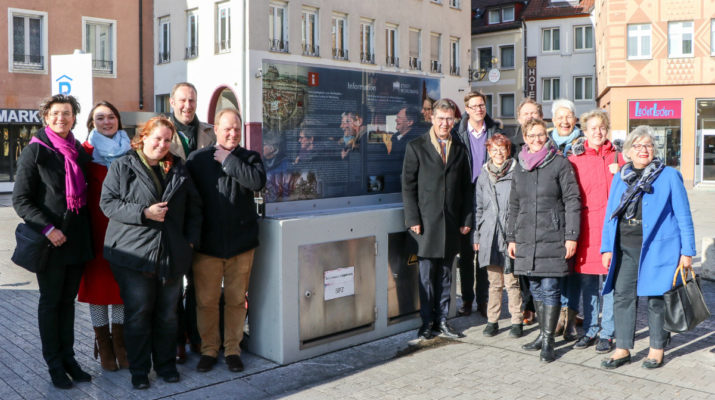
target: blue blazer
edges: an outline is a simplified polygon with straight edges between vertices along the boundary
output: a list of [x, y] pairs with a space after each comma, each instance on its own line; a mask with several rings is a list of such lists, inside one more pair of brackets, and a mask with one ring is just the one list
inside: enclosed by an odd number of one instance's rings
[[[694, 256], [696, 252], [694, 232], [689, 202], [680, 172], [670, 167], [665, 167], [653, 183], [653, 192], [644, 194], [642, 198], [643, 241], [638, 269], [637, 296], [659, 296], [671, 288], [673, 277], [681, 255]], [[612, 181], [605, 219], [603, 227], [601, 253], [609, 252], [613, 253], [609, 270], [603, 289], [603, 294], [609, 293], [613, 289], [614, 277], [617, 262], [616, 245], [616, 236], [619, 217], [609, 219], [613, 212], [617, 207], [627, 187], [617, 172]]]

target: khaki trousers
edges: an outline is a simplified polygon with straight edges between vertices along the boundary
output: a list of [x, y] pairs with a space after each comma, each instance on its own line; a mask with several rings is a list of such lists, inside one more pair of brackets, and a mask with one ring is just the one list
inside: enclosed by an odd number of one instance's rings
[[219, 305], [221, 293], [221, 284], [223, 280], [225, 306], [224, 307], [224, 355], [240, 355], [239, 345], [243, 337], [243, 329], [247, 311], [245, 301], [252, 265], [254, 251], [253, 249], [228, 259], [219, 258], [195, 252], [193, 267], [197, 301], [197, 321], [199, 333], [201, 337], [201, 354], [213, 357], [217, 357], [221, 345], [219, 327]]
[[512, 324], [523, 324], [523, 315], [521, 310], [522, 304], [522, 298], [518, 278], [512, 274], [504, 274], [504, 270], [502, 266], [490, 265], [486, 267], [489, 284], [489, 298], [487, 308], [487, 318], [489, 323], [497, 323], [501, 314], [502, 296], [503, 289], [506, 287], [508, 299], [508, 306], [511, 317]]

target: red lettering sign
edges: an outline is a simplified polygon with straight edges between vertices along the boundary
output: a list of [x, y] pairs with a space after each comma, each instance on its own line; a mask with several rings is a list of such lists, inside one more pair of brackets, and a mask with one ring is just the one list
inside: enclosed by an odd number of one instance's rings
[[308, 72], [308, 86], [311, 87], [317, 87], [319, 84], [319, 74], [316, 72]]
[[629, 103], [629, 119], [681, 119], [681, 100], [656, 100], [652, 101], [632, 100]]

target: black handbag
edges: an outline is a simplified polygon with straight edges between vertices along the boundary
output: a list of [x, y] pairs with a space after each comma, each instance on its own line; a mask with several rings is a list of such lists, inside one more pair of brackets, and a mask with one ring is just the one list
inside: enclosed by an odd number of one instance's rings
[[48, 256], [51, 244], [49, 240], [42, 234], [33, 229], [25, 223], [19, 223], [16, 229], [15, 234], [17, 244], [11, 259], [17, 265], [24, 268], [33, 273], [42, 272], [45, 270]]
[[[700, 277], [697, 277], [691, 267], [690, 270], [693, 279], [688, 280], [683, 270], [683, 266], [681, 263], [676, 270], [673, 280], [673, 288], [664, 293], [665, 309], [665, 322], [664, 329], [669, 332], [680, 333], [686, 332], [692, 330], [699, 324], [710, 317], [710, 313], [702, 293], [701, 288]], [[681, 276], [682, 283], [677, 286], [675, 284], [679, 275]]]

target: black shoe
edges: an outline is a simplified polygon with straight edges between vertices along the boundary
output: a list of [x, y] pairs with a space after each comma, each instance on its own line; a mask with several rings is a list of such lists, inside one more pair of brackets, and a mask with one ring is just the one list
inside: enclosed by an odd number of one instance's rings
[[455, 339], [464, 337], [464, 335], [453, 330], [453, 328], [446, 322], [448, 321], [441, 321], [439, 325], [440, 336], [451, 339]]
[[491, 337], [495, 336], [498, 332], [498, 323], [488, 323], [483, 331], [483, 335], [487, 337]]
[[131, 377], [131, 381], [134, 389], [140, 390], [144, 390], [149, 388], [150, 387], [150, 383], [148, 377], [145, 375], [134, 375]]
[[172, 372], [170, 373], [161, 375], [162, 378], [165, 382], [170, 383], [174, 383], [179, 382], [180, 378], [180, 376], [178, 372]]
[[65, 370], [69, 375], [73, 381], [78, 382], [91, 382], [91, 375], [82, 370], [80, 366], [75, 359], [71, 359], [73, 360], [63, 363]]
[[590, 337], [585, 335], [580, 338], [579, 339], [573, 346], [574, 349], [584, 349], [594, 344], [596, 340], [595, 337]]
[[73, 385], [72, 381], [68, 377], [64, 368], [53, 368], [48, 370], [53, 384], [56, 388], [63, 389], [70, 389]]
[[647, 358], [642, 362], [642, 367], [646, 369], [653, 369], [660, 368], [663, 364], [663, 359], [659, 362], [654, 359]]
[[216, 363], [218, 358], [206, 355], [202, 355], [195, 369], [199, 372], [207, 372], [211, 370]]
[[418, 339], [430, 339], [433, 337], [432, 330], [433, 325], [430, 321], [430, 323], [423, 323], [423, 324], [418, 331], [417, 335]]
[[477, 309], [479, 313], [483, 318], [487, 318], [487, 304], [486, 302], [482, 302], [478, 304]]
[[613, 349], [613, 339], [605, 339], [599, 338], [595, 348], [596, 353], [603, 354], [611, 352]]
[[239, 355], [230, 355], [225, 357], [225, 360], [228, 367], [229, 371], [234, 372], [240, 372], [244, 370], [244, 366], [241, 359]]
[[539, 333], [539, 335], [533, 341], [526, 344], [522, 345], [522, 349], [524, 350], [531, 351], [536, 351], [541, 350], [542, 345], [543, 337], [541, 333]]
[[523, 334], [523, 325], [521, 324], [512, 324], [509, 334], [509, 337], [514, 338], [520, 338]]
[[467, 304], [464, 305], [458, 309], [457, 314], [459, 316], [467, 316], [471, 315], [472, 311], [471, 303], [470, 305], [466, 305]]
[[627, 356], [617, 359], [612, 358], [604, 359], [601, 364], [602, 368], [609, 369], [614, 369], [626, 364], [629, 364], [631, 361], [631, 356], [629, 353]]

